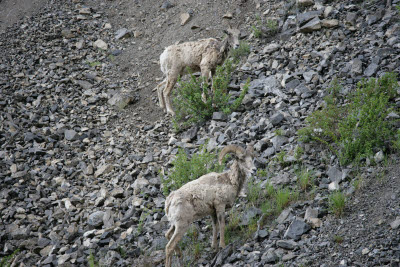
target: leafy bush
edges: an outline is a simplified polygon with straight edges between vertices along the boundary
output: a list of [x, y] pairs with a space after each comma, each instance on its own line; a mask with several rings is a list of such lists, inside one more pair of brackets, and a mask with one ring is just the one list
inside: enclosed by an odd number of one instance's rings
[[348, 164], [354, 162], [358, 163], [363, 158], [372, 156], [376, 151], [381, 149], [386, 151], [389, 145], [394, 143], [396, 133], [393, 129], [391, 121], [386, 120], [387, 115], [393, 111], [394, 104], [388, 101], [397, 94], [397, 76], [393, 73], [389, 73], [378, 79], [363, 80], [357, 84], [357, 89], [347, 99], [348, 104], [344, 106], [339, 106], [337, 89], [337, 85], [332, 86], [330, 95], [325, 98], [326, 107], [313, 113], [306, 119], [308, 126], [299, 130], [298, 134], [304, 142], [312, 140], [326, 144], [339, 157], [341, 164]]
[[[234, 65], [231, 59], [227, 59], [222, 66], [218, 66], [212, 80], [213, 90], [210, 90], [209, 85], [203, 76], [198, 78], [191, 74], [189, 81], [178, 80], [179, 85], [173, 93], [173, 104], [176, 115], [173, 119], [174, 128], [177, 130], [184, 128], [196, 123], [204, 121], [210, 118], [215, 111], [221, 111], [226, 114], [230, 114], [239, 107], [248, 90], [250, 80], [247, 81], [238, 97], [234, 97], [228, 93], [228, 85], [229, 85]], [[203, 91], [206, 96], [206, 100], [204, 102], [202, 95]]]
[[220, 165], [217, 161], [218, 152], [208, 152], [204, 144], [199, 150], [199, 152], [194, 154], [190, 159], [183, 149], [181, 147], [176, 157], [172, 162], [173, 167], [167, 176], [162, 177], [163, 185], [163, 192], [166, 197], [170, 192], [179, 188], [183, 185], [190, 181], [194, 180], [201, 176], [210, 172], [221, 172], [224, 168], [224, 164]]

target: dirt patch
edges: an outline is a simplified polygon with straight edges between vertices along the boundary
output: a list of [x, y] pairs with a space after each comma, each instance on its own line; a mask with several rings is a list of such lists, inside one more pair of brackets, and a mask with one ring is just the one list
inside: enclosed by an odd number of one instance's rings
[[0, 0], [0, 32], [4, 31], [7, 27], [12, 25], [18, 21], [25, 16], [31, 16], [39, 11], [49, 0]]

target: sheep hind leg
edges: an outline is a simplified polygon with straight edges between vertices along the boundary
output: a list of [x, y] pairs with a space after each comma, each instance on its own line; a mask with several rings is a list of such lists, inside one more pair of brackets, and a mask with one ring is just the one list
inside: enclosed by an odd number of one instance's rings
[[167, 113], [171, 114], [173, 117], [175, 114], [175, 113], [172, 108], [171, 101], [171, 94], [172, 90], [175, 85], [177, 81], [177, 77], [176, 79], [174, 75], [173, 77], [175, 78], [168, 78], [165, 89], [164, 88], [163, 94], [167, 111]]
[[162, 109], [165, 109], [165, 101], [163, 95], [163, 90], [165, 87], [166, 79], [165, 79], [160, 83], [158, 84], [156, 88], [157, 90], [159, 100], [159, 104]]
[[212, 222], [213, 232], [212, 243], [211, 245], [212, 249], [217, 249], [217, 241], [218, 227], [218, 223], [217, 216], [216, 214], [212, 214]]
[[169, 241], [166, 247], [166, 259], [165, 266], [167, 267], [171, 267], [172, 261], [172, 253], [177, 250], [176, 249], [178, 243], [181, 239], [186, 231], [188, 227], [186, 226], [181, 225], [177, 225], [176, 227], [175, 225], [175, 230], [173, 235], [171, 239]]
[[[175, 227], [176, 226], [172, 225], [165, 235], [165, 238], [166, 236], [167, 240], [170, 240], [174, 232], [175, 228]], [[180, 256], [182, 255], [180, 248], [177, 246], [176, 245], [175, 252], [176, 254]]]
[[219, 225], [220, 236], [220, 240], [219, 247], [221, 248], [225, 248], [225, 235], [224, 237], [225, 229], [225, 206], [220, 206], [217, 210], [217, 217]]

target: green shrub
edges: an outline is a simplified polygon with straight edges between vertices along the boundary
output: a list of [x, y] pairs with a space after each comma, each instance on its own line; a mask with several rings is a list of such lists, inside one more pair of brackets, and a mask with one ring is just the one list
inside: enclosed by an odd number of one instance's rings
[[181, 147], [176, 157], [172, 162], [173, 167], [167, 176], [162, 177], [163, 187], [163, 192], [166, 197], [170, 192], [179, 188], [183, 185], [190, 181], [194, 180], [201, 176], [210, 172], [219, 172], [223, 171], [224, 167], [224, 162], [221, 166], [217, 161], [218, 152], [209, 152], [206, 148], [206, 144], [199, 148], [199, 152], [192, 155], [190, 159], [183, 149]]
[[346, 202], [346, 198], [344, 194], [340, 191], [335, 191], [329, 196], [328, 201], [329, 206], [329, 210], [337, 216], [341, 216], [343, 213], [345, 208]]
[[393, 73], [387, 73], [383, 77], [376, 79], [363, 80], [357, 84], [356, 91], [348, 97], [346, 106], [339, 106], [338, 101], [338, 84], [333, 84], [330, 90], [330, 94], [325, 99], [326, 107], [321, 110], [313, 112], [306, 120], [308, 126], [297, 131], [302, 141], [317, 141], [327, 145], [340, 159], [341, 164], [345, 165], [354, 162], [359, 163], [361, 159], [372, 156], [376, 151], [381, 149], [385, 151], [387, 142], [392, 144], [395, 139], [395, 132], [392, 126], [393, 122], [385, 119], [389, 113], [393, 111], [394, 104], [389, 101], [397, 94], [397, 76]]
[[248, 182], [248, 188], [247, 186], [248, 191], [247, 196], [248, 200], [252, 205], [256, 206], [258, 203], [261, 197], [262, 192], [262, 188], [260, 186], [261, 182], [255, 183], [255, 182], [254, 178], [250, 178]]
[[243, 41], [240, 41], [240, 44], [238, 48], [236, 49], [231, 49], [229, 53], [229, 57], [232, 58], [232, 59], [234, 63], [239, 62], [241, 58], [247, 56], [250, 52], [250, 47], [248, 43]]
[[[217, 66], [215, 75], [212, 77], [213, 90], [210, 90], [209, 85], [203, 76], [198, 78], [191, 74], [188, 81], [178, 80], [179, 85], [173, 92], [173, 104], [176, 115], [173, 119], [174, 128], [177, 130], [187, 127], [196, 123], [204, 121], [210, 118], [214, 112], [219, 111], [229, 114], [236, 110], [240, 105], [248, 90], [250, 81], [249, 79], [238, 97], [234, 97], [228, 93], [228, 86], [230, 82], [232, 72], [234, 67], [232, 59], [227, 59], [222, 66]], [[206, 96], [206, 100], [203, 102], [202, 93], [204, 92]]]
[[7, 267], [11, 266], [12, 262], [16, 256], [20, 251], [19, 249], [16, 249], [13, 253], [7, 256], [5, 256], [2, 258], [0, 258], [0, 267]]
[[92, 252], [90, 252], [90, 255], [88, 257], [88, 263], [89, 267], [98, 267], [99, 265], [97, 261], [96, 261], [94, 256]]
[[262, 33], [261, 29], [258, 28], [260, 27], [253, 25], [251, 26], [253, 34], [256, 38], [260, 38], [262, 37]]

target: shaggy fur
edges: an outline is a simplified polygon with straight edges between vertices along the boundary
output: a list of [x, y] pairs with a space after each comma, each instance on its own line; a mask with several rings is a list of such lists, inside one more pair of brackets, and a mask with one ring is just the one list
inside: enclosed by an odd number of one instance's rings
[[239, 47], [239, 40], [240, 30], [229, 28], [226, 32], [228, 36], [222, 41], [212, 38], [191, 42], [186, 42], [181, 44], [168, 46], [160, 56], [160, 66], [165, 78], [156, 88], [158, 93], [159, 103], [161, 108], [166, 109], [169, 114], [173, 115], [175, 114], [172, 108], [170, 99], [171, 93], [177, 81], [179, 76], [184, 76], [188, 67], [193, 72], [201, 71], [201, 75], [206, 78], [206, 82], [213, 75], [217, 66], [222, 64], [231, 48], [235, 49]]
[[237, 146], [231, 145], [224, 148], [219, 155], [220, 164], [226, 153], [231, 153], [235, 155], [237, 159], [231, 166], [230, 170], [223, 173], [210, 173], [186, 184], [179, 189], [171, 193], [167, 198], [165, 204], [165, 211], [171, 226], [165, 236], [169, 241], [166, 247], [166, 267], [171, 267], [172, 252], [177, 249], [177, 245], [192, 222], [200, 219], [208, 215], [212, 216], [213, 227], [212, 248], [217, 248], [218, 229], [220, 233], [220, 239], [219, 246], [224, 249], [225, 245], [224, 235], [225, 227], [225, 210], [232, 207], [244, 184], [248, 175], [255, 171], [253, 160], [253, 150], [250, 145], [246, 150]]

